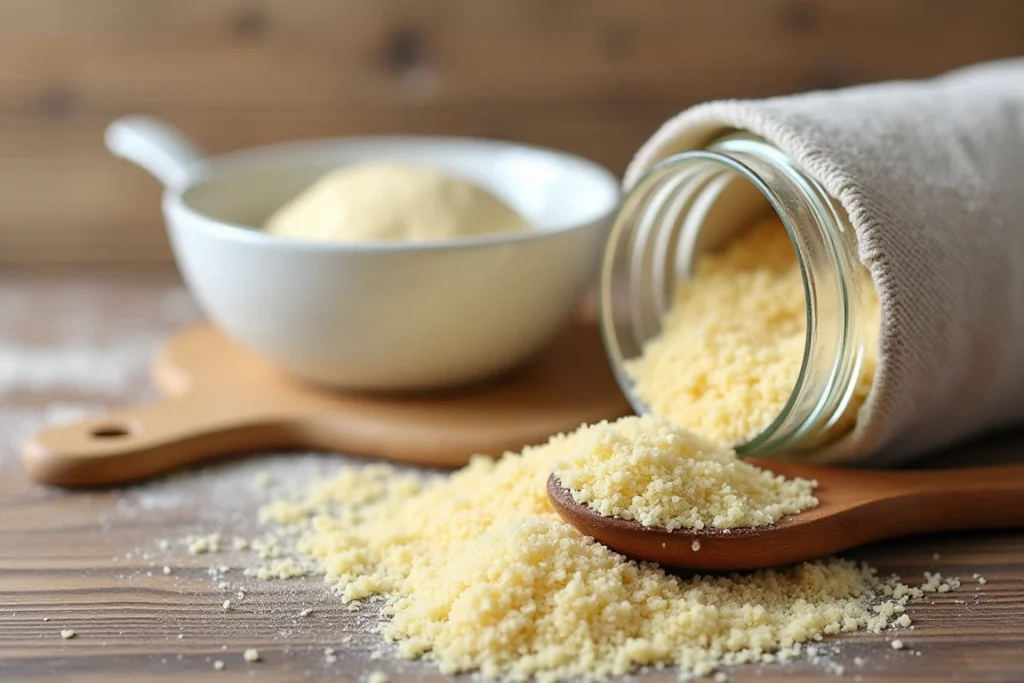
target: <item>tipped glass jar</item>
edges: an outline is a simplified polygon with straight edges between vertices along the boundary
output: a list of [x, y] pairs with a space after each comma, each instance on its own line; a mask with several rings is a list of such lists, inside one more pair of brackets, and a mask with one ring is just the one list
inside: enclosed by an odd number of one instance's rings
[[[642, 414], [656, 414], [699, 432], [718, 431], [706, 426], [763, 417], [751, 430], [730, 436], [731, 445], [744, 455], [792, 454], [820, 447], [849, 432], [870, 388], [876, 364], [879, 317], [878, 299], [867, 271], [858, 259], [855, 235], [841, 206], [812, 178], [779, 149], [754, 136], [737, 133], [720, 138], [704, 148], [664, 158], [636, 183], [622, 204], [611, 233], [601, 274], [601, 329], [617, 379], [635, 409]], [[761, 340], [756, 333], [779, 325], [769, 287], [789, 286], [768, 271], [779, 266], [751, 263], [751, 256], [769, 242], [742, 244], [743, 254], [731, 247], [757, 224], [764, 224], [766, 215], [779, 224], [779, 236], [787, 235], [794, 251], [792, 284], [797, 290], [802, 286], [803, 303], [794, 325], [792, 307], [786, 321], [793, 359], [781, 367], [792, 371], [779, 392], [778, 368], [761, 365], [779, 356], [778, 349], [758, 348], [779, 341], [770, 334]], [[713, 282], [730, 289], [733, 300], [702, 297], [698, 289]], [[733, 278], [721, 268], [724, 259], [752, 274], [750, 279]], [[663, 347], [677, 342], [703, 348], [675, 355]], [[700, 316], [725, 316], [726, 324], [708, 325]], [[769, 306], [750, 306], [738, 299], [761, 297]], [[661, 357], [655, 365], [647, 362], [653, 353]], [[722, 433], [701, 434], [722, 440]], [[760, 318], [752, 328], [746, 318]], [[712, 367], [721, 360], [729, 368]], [[694, 368], [694, 360], [709, 367]]]

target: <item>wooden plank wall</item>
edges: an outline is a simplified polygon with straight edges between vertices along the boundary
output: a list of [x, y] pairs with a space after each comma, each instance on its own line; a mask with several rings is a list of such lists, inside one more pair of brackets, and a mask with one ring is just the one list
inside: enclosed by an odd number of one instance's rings
[[121, 113], [140, 111], [168, 118], [213, 152], [296, 137], [403, 132], [493, 136], [560, 147], [586, 155], [621, 172], [632, 152], [664, 118], [697, 101], [726, 96], [760, 96], [898, 77], [924, 77], [965, 63], [1024, 53], [1024, 2], [1013, 0], [343, 0], [0, 0], [0, 263], [157, 261], [169, 258], [158, 209], [159, 187], [141, 171], [108, 156], [100, 144], [104, 124]]

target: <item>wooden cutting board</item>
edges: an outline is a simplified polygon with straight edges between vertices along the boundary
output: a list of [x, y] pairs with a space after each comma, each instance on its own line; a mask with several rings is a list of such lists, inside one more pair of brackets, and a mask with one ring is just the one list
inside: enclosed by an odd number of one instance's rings
[[182, 466], [232, 453], [271, 449], [333, 450], [428, 466], [459, 467], [475, 454], [498, 456], [590, 422], [619, 417], [632, 412], [609, 369], [596, 323], [580, 321], [574, 324], [531, 364], [485, 385], [443, 392], [400, 396], [341, 393], [299, 383], [225, 337], [209, 323], [191, 326], [174, 335], [154, 359], [154, 382], [167, 399], [155, 405], [128, 409], [82, 422], [45, 429], [29, 440], [23, 449], [23, 463], [36, 481], [67, 486], [107, 485], [141, 479]]

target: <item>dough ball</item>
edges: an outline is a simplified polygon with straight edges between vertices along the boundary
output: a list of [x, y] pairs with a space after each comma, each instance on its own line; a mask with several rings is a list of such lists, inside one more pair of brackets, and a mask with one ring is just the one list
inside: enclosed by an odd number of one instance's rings
[[448, 240], [477, 235], [522, 231], [528, 228], [521, 216], [494, 195], [471, 182], [432, 168], [392, 163], [375, 162], [346, 166], [325, 175], [306, 190], [272, 214], [265, 224], [265, 231], [279, 235], [305, 239], [356, 242], [397, 240], [414, 242]]

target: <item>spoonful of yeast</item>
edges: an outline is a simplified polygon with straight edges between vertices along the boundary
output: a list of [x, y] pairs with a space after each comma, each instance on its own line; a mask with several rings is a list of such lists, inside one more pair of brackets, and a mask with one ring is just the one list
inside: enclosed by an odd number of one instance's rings
[[1024, 526], [1024, 464], [958, 469], [900, 471], [814, 466], [782, 461], [742, 460], [694, 435], [647, 422], [648, 437], [643, 428], [608, 434], [590, 444], [578, 444], [567, 461], [560, 464], [546, 482], [549, 500], [562, 518], [582, 533], [627, 556], [672, 567], [702, 572], [750, 570], [814, 559], [877, 540], [918, 533]]

